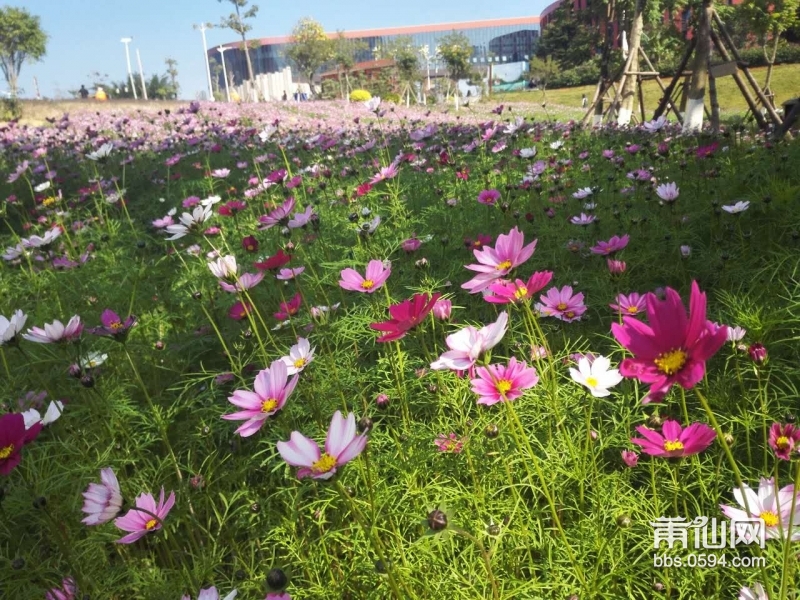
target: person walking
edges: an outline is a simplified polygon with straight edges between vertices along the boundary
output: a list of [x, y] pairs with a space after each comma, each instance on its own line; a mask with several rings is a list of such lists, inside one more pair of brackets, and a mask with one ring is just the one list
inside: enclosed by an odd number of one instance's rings
[[582, 108], [586, 108], [588, 104], [588, 100], [585, 93], [584, 95], [583, 93], [581, 103]]
[[82, 84], [79, 90], [80, 97], [85, 100], [86, 99], [87, 99], [89, 95], [89, 91], [84, 87], [86, 86]]

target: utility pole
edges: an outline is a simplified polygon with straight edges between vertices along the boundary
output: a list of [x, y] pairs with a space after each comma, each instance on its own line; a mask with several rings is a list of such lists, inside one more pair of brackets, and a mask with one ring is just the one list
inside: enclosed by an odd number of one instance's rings
[[222, 67], [223, 71], [223, 75], [225, 83], [225, 87], [227, 102], [230, 103], [231, 99], [230, 95], [229, 86], [224, 55], [224, 51], [229, 49], [220, 45], [217, 49], [221, 56]]
[[143, 72], [142, 64], [139, 51], [137, 47], [136, 53], [139, 70], [140, 78], [142, 89], [143, 99], [148, 100], [147, 92], [146, 87], [145, 80]]
[[[201, 32], [206, 69], [209, 98], [211, 102], [215, 101], [212, 84], [206, 37], [205, 31], [213, 27], [213, 25], [206, 23], [202, 23], [199, 25], [193, 25], [193, 28]], [[227, 84], [227, 77], [226, 79], [226, 86]]]
[[130, 37], [126, 37], [121, 39], [121, 43], [125, 44], [126, 57], [127, 61], [127, 67], [129, 78], [131, 85], [134, 99], [138, 99], [136, 88], [131, 66], [131, 62], [129, 50], [129, 44], [133, 39]]

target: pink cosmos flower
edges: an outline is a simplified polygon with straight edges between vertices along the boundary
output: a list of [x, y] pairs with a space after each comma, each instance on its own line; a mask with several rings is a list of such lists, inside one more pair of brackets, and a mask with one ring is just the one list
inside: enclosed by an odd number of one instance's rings
[[452, 303], [449, 299], [441, 298], [434, 304], [432, 311], [435, 318], [444, 321], [449, 320], [452, 310]]
[[278, 441], [277, 446], [278, 451], [283, 459], [291, 466], [300, 467], [297, 473], [298, 478], [302, 479], [309, 476], [315, 479], [329, 480], [338, 469], [358, 456], [366, 448], [367, 439], [366, 435], [357, 435], [355, 415], [349, 412], [346, 420], [338, 409], [334, 414], [325, 441], [324, 453], [321, 452], [317, 443], [298, 432], [293, 431], [288, 442]]
[[174, 220], [171, 214], [152, 221], [152, 226], [157, 229], [161, 229], [174, 224]]
[[628, 245], [630, 237], [627, 233], [621, 237], [615, 235], [607, 241], [598, 241], [596, 245], [591, 248], [592, 253], [598, 255], [610, 255], [623, 249]]
[[538, 382], [538, 377], [535, 368], [530, 367], [524, 362], [518, 362], [513, 356], [509, 362], [508, 366], [502, 365], [490, 365], [486, 367], [477, 367], [475, 370], [477, 377], [471, 380], [472, 391], [480, 396], [476, 404], [493, 405], [499, 402], [512, 401], [522, 396], [524, 390], [535, 386]]
[[612, 275], [619, 275], [623, 273], [627, 270], [627, 264], [623, 261], [611, 259], [607, 259], [607, 264], [609, 271]]
[[398, 167], [400, 163], [394, 162], [389, 165], [389, 166], [381, 168], [377, 174], [369, 181], [369, 184], [374, 185], [382, 181], [394, 178], [398, 174], [399, 170]]
[[705, 371], [705, 364], [725, 343], [727, 336], [727, 326], [718, 327], [706, 319], [706, 295], [700, 292], [698, 284], [693, 281], [690, 299], [690, 308], [688, 317], [678, 292], [670, 288], [666, 288], [666, 300], [661, 300], [653, 293], [647, 293], [646, 302], [649, 326], [630, 316], [623, 316], [623, 324], [611, 324], [612, 333], [619, 343], [635, 356], [623, 360], [619, 370], [623, 376], [650, 384], [650, 390], [644, 402], [660, 401], [672, 385], [676, 383], [689, 390], [703, 378]]
[[580, 199], [585, 199], [593, 194], [593, 190], [587, 186], [586, 188], [582, 188], [572, 194], [573, 198]]
[[649, 455], [667, 458], [682, 457], [700, 453], [712, 444], [716, 436], [715, 430], [703, 423], [694, 423], [683, 429], [677, 421], [671, 420], [664, 420], [661, 434], [644, 426], [638, 426], [636, 429], [643, 438], [632, 438], [631, 442], [642, 447], [643, 452]]
[[101, 472], [101, 484], [91, 483], [83, 495], [85, 500], [82, 510], [88, 516], [81, 521], [90, 526], [102, 524], [110, 521], [119, 514], [123, 501], [116, 475], [112, 468], [102, 468]]
[[298, 343], [292, 346], [288, 355], [281, 358], [286, 367], [289, 375], [293, 375], [302, 372], [307, 365], [313, 361], [315, 349], [311, 347], [307, 338], [298, 338]]
[[21, 451], [23, 447], [37, 438], [43, 426], [42, 422], [35, 423], [26, 429], [25, 419], [23, 415], [18, 413], [6, 413], [0, 417], [0, 475], [8, 475], [21, 461]]
[[75, 600], [77, 593], [77, 585], [74, 579], [69, 577], [63, 579], [61, 587], [52, 588], [47, 592], [45, 594], [45, 600]]
[[437, 292], [430, 297], [426, 294], [415, 294], [412, 298], [390, 306], [388, 310], [392, 318], [386, 321], [369, 324], [371, 329], [386, 332], [375, 340], [380, 343], [399, 340], [404, 337], [407, 332], [421, 323], [430, 312], [442, 293]]
[[135, 507], [129, 510], [124, 516], [116, 518], [114, 523], [120, 530], [131, 532], [115, 542], [129, 545], [149, 533], [161, 529], [164, 520], [175, 504], [175, 492], [171, 492], [165, 503], [165, 490], [162, 486], [158, 505], [152, 495], [148, 493], [143, 493], [136, 498]]
[[471, 293], [478, 293], [489, 287], [496, 280], [504, 277], [531, 257], [535, 250], [537, 242], [536, 240], [524, 247], [524, 236], [516, 226], [507, 234], [502, 234], [498, 236], [495, 247], [486, 246], [480, 250], [473, 250], [474, 257], [478, 260], [478, 264], [466, 265], [467, 269], [478, 272], [475, 277], [461, 286]]
[[504, 310], [498, 317], [497, 321], [483, 327], [479, 330], [472, 326], [468, 326], [446, 337], [446, 344], [450, 349], [442, 354], [438, 360], [431, 363], [431, 369], [438, 370], [450, 369], [456, 371], [466, 370], [473, 366], [481, 355], [495, 346], [501, 341], [507, 331], [508, 315]]
[[646, 297], [634, 292], [627, 295], [623, 294], [617, 294], [616, 303], [609, 304], [609, 307], [622, 315], [635, 316], [646, 310]]
[[589, 215], [582, 213], [578, 216], [574, 216], [569, 219], [572, 224], [583, 226], [588, 225], [594, 222], [598, 218], [594, 215]]
[[308, 205], [303, 212], [298, 212], [294, 213], [292, 218], [288, 221], [287, 225], [289, 229], [293, 229], [305, 227], [315, 214], [312, 206]]
[[[197, 600], [220, 600], [220, 596], [217, 587], [213, 586], [205, 589], [201, 589], [197, 597]], [[221, 600], [234, 600], [238, 593], [235, 589], [228, 594]], [[181, 600], [191, 600], [190, 595], [184, 595]]]
[[405, 252], [410, 253], [415, 251], [419, 249], [422, 243], [416, 236], [412, 236], [412, 237], [406, 240], [401, 243], [401, 247]]
[[672, 182], [667, 182], [669, 183], [662, 184], [656, 187], [655, 192], [658, 197], [665, 202], [673, 202], [679, 197], [680, 191], [676, 183]]
[[498, 199], [500, 199], [501, 195], [499, 191], [495, 189], [489, 189], [480, 191], [477, 198], [479, 203], [491, 206], [495, 205]]
[[280, 269], [278, 275], [276, 275], [276, 279], [284, 281], [287, 281], [295, 278], [304, 272], [305, 267], [301, 266], [300, 267], [284, 269]]
[[280, 411], [296, 386], [299, 378], [297, 374], [289, 381], [287, 366], [282, 359], [273, 362], [268, 369], [260, 371], [254, 381], [254, 393], [246, 390], [236, 390], [228, 399], [230, 403], [245, 410], [221, 416], [226, 420], [242, 420], [246, 421], [234, 432], [243, 437], [249, 437], [256, 433], [264, 424], [267, 419]]
[[220, 279], [218, 282], [221, 288], [226, 291], [232, 293], [242, 292], [252, 288], [262, 281], [265, 275], [263, 271], [256, 273], [244, 273], [236, 277], [236, 281], [233, 285]]
[[552, 271], [534, 272], [526, 283], [518, 278], [514, 282], [501, 280], [491, 284], [488, 289], [489, 293], [484, 296], [484, 300], [491, 303], [499, 304], [516, 303], [530, 300], [532, 296], [540, 291], [551, 281], [553, 275]]
[[243, 319], [247, 317], [247, 315], [251, 313], [253, 309], [253, 305], [249, 302], [245, 303], [241, 301], [237, 301], [230, 309], [227, 315], [234, 320], [238, 321]]
[[35, 327], [28, 330], [29, 331], [21, 336], [27, 340], [33, 342], [46, 344], [63, 342], [68, 343], [73, 342], [79, 339], [83, 330], [83, 326], [78, 315], [74, 315], [66, 325], [57, 320], [50, 324], [45, 324], [43, 328]]
[[621, 456], [623, 461], [627, 467], [632, 468], [636, 467], [638, 463], [639, 456], [636, 452], [625, 450], [621, 452]]
[[302, 303], [302, 296], [297, 292], [288, 302], [281, 302], [279, 306], [279, 311], [273, 315], [278, 321], [284, 321], [297, 314]]
[[584, 297], [583, 293], [573, 294], [573, 288], [567, 285], [560, 289], [553, 287], [548, 290], [545, 295], [540, 296], [541, 303], [537, 303], [535, 306], [542, 316], [551, 316], [566, 322], [572, 322], [578, 320], [586, 312], [587, 308], [584, 303]]
[[340, 273], [341, 279], [339, 284], [345, 290], [369, 293], [373, 293], [383, 285], [391, 274], [391, 268], [385, 268], [382, 261], [375, 259], [369, 262], [366, 269], [365, 277], [362, 277], [358, 272], [351, 268], [344, 269]]
[[791, 460], [791, 456], [794, 451], [796, 446], [800, 443], [800, 429], [791, 424], [786, 424], [774, 423], [771, 427], [769, 435], [769, 444], [777, 457], [783, 460]]
[[105, 309], [101, 315], [101, 326], [90, 329], [93, 335], [110, 336], [119, 341], [125, 341], [130, 330], [137, 322], [137, 317], [131, 314], [123, 321], [119, 315], [110, 309]]
[[263, 225], [258, 229], [264, 230], [268, 229], [278, 224], [288, 224], [290, 214], [294, 208], [296, 200], [291, 196], [280, 206], [271, 211], [269, 214], [259, 217], [259, 221]]
[[[733, 489], [733, 496], [742, 509], [721, 504], [720, 508], [727, 518], [740, 521], [750, 518], [761, 518], [764, 522], [767, 539], [785, 539], [790, 536], [790, 522], [791, 524], [791, 542], [800, 541], [800, 494], [796, 492], [793, 485], [788, 485], [778, 490], [774, 478], [761, 478], [757, 492], [752, 490], [747, 484]], [[792, 513], [793, 500], [795, 505], [795, 509]]]
[[452, 432], [448, 435], [441, 433], [434, 442], [440, 452], [462, 453], [464, 440]]

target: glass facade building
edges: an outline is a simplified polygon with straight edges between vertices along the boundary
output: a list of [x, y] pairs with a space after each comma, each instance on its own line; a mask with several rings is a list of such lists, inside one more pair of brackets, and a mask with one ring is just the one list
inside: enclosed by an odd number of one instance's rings
[[[427, 46], [430, 59], [427, 66], [421, 59], [422, 69], [430, 67], [431, 71], [445, 66], [435, 58], [435, 50], [439, 40], [452, 32], [463, 33], [469, 40], [472, 47], [472, 62], [477, 66], [486, 66], [490, 63], [505, 63], [526, 61], [534, 55], [539, 37], [539, 16], [525, 17], [390, 28], [345, 32], [345, 37], [362, 41], [368, 47], [355, 56], [355, 63], [381, 58], [380, 53], [390, 42], [400, 37], [409, 37], [415, 47], [421, 48]], [[251, 41], [250, 57], [254, 74], [277, 72], [290, 65], [284, 54], [290, 40], [289, 35]], [[247, 76], [246, 58], [239, 41], [223, 45], [229, 49], [224, 52], [225, 65], [235, 84], [241, 83]], [[209, 51], [209, 57], [220, 63], [220, 53], [214, 48]], [[329, 70], [326, 65], [321, 71]], [[333, 38], [337, 34], [327, 34]]]

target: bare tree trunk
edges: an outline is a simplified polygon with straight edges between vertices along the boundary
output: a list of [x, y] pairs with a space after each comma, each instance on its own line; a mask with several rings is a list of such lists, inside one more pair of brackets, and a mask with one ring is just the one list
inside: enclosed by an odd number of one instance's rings
[[603, 55], [601, 60], [600, 71], [601, 81], [598, 87], [598, 90], [593, 119], [593, 126], [599, 126], [602, 124], [604, 112], [603, 103], [603, 97], [609, 75], [609, 71], [611, 44], [611, 39], [613, 36], [613, 27], [612, 23], [615, 16], [615, 2], [612, 0], [607, 5], [604, 37], [603, 42]]
[[704, 101], [708, 78], [708, 64], [710, 52], [710, 26], [713, 10], [713, 0], [703, 0], [699, 23], [696, 33], [697, 40], [692, 70], [692, 74], [683, 126], [684, 131], [697, 131], [702, 129], [704, 113]]
[[[627, 73], [639, 72], [639, 49], [641, 44], [641, 40], [643, 27], [643, 20], [644, 0], [637, 0], [635, 10], [635, 14], [630, 37], [629, 50], [629, 54], [625, 70], [623, 70]], [[632, 75], [625, 77], [623, 73], [624, 82], [622, 86], [620, 104], [617, 123], [621, 126], [628, 125], [631, 119], [635, 97], [636, 88], [638, 84], [639, 78]]]

